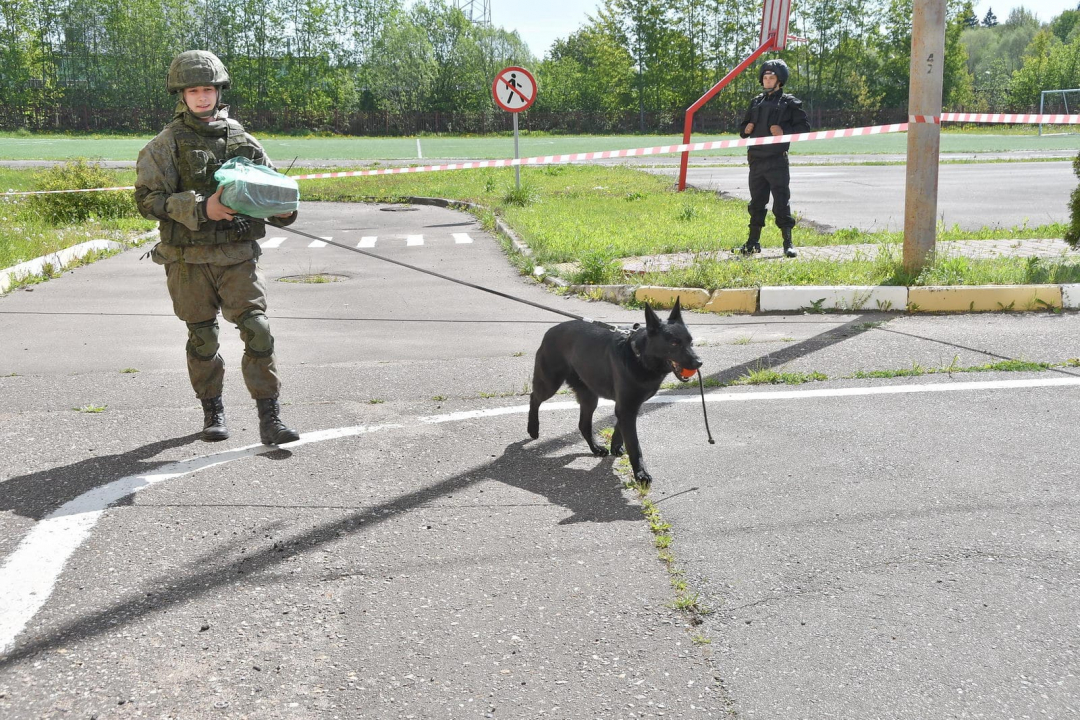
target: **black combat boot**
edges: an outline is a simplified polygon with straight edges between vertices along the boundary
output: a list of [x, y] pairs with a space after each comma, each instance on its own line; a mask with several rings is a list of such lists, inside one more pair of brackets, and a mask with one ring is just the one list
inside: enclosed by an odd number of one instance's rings
[[201, 399], [204, 415], [204, 427], [201, 434], [201, 439], [208, 442], [222, 441], [231, 437], [225, 423], [225, 417], [222, 396], [211, 398]]
[[797, 252], [793, 249], [792, 232], [791, 228], [782, 228], [781, 230], [783, 241], [783, 247], [784, 255], [789, 258], [793, 258], [797, 257]]
[[749, 255], [757, 253], [761, 253], [760, 236], [762, 228], [750, 226], [749, 233], [747, 241], [741, 246], [734, 250], [743, 255]]
[[274, 398], [257, 399], [257, 404], [260, 423], [260, 438], [263, 443], [269, 445], [279, 445], [299, 440], [299, 433], [283, 424], [279, 417], [280, 411], [278, 400]]

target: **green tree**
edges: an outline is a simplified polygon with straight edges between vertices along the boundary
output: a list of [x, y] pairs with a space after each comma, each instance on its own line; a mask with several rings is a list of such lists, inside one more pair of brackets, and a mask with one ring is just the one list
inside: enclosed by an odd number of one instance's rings
[[993, 12], [991, 7], [985, 15], [982, 23], [984, 27], [994, 27], [998, 25], [998, 21], [996, 16]]
[[1064, 89], [1080, 87], [1080, 36], [1076, 37], [1068, 44], [1062, 43], [1054, 34], [1051, 29], [1047, 28], [1037, 34], [1025, 53], [1022, 67], [1014, 73], [1011, 84], [1011, 89], [1014, 101], [1020, 108], [1037, 109], [1041, 91], [1049, 89]]

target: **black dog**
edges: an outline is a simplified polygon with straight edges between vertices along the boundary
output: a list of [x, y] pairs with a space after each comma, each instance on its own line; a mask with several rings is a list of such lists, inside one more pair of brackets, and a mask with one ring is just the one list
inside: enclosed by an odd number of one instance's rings
[[642, 404], [656, 393], [668, 373], [674, 371], [681, 382], [687, 382], [702, 363], [692, 347], [692, 337], [682, 320], [680, 303], [677, 299], [667, 321], [661, 321], [649, 306], [645, 306], [646, 326], [635, 330], [628, 335], [584, 321], [568, 321], [552, 327], [545, 335], [536, 355], [527, 432], [535, 440], [539, 434], [539, 405], [558, 391], [565, 381], [574, 391], [580, 404], [579, 428], [594, 455], [605, 456], [609, 451], [598, 445], [592, 431], [592, 417], [600, 397], [615, 400], [616, 423], [611, 441], [611, 454], [622, 455], [624, 444], [637, 482], [650, 483], [652, 479], [642, 461], [636, 426], [637, 417]]

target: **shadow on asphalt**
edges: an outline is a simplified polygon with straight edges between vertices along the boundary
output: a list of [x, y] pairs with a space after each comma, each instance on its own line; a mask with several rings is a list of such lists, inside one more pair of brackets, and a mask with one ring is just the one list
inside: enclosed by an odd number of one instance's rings
[[[0, 659], [0, 668], [5, 668], [44, 651], [106, 633], [149, 614], [186, 603], [210, 591], [235, 584], [294, 557], [317, 551], [322, 545], [341, 541], [342, 537], [360, 535], [378, 528], [384, 522], [484, 481], [500, 482], [547, 498], [550, 503], [567, 508], [572, 514], [559, 523], [633, 521], [642, 520], [640, 510], [626, 499], [621, 483], [612, 472], [612, 458], [606, 458], [587, 470], [565, 468], [581, 455], [566, 449], [575, 443], [585, 444], [575, 429], [573, 433], [547, 440], [514, 442], [499, 457], [429, 486], [374, 505], [251, 552], [235, 560], [218, 545], [186, 564], [187, 570], [147, 579], [144, 588], [131, 591], [126, 598], [92, 614], [61, 624], [40, 637], [15, 647]], [[137, 462], [163, 448], [165, 443], [192, 442], [194, 436], [149, 445], [123, 457], [113, 480], [143, 468]], [[56, 470], [35, 474], [40, 478], [52, 476]]]
[[[194, 443], [200, 439], [196, 432], [190, 435], [158, 441], [124, 453], [92, 457], [65, 466], [53, 468], [11, 478], [3, 483], [3, 491], [0, 495], [0, 511], [8, 510], [25, 517], [40, 520], [59, 507], [89, 491], [124, 477], [148, 473], [173, 461], [147, 462], [163, 451]], [[115, 505], [130, 505], [130, 496]]]
[[[590, 454], [572, 449], [585, 443], [576, 430], [551, 439], [536, 441], [523, 440], [509, 444], [502, 455], [492, 461], [423, 488], [355, 512], [249, 554], [242, 559], [222, 563], [223, 551], [219, 545], [188, 564], [186, 575], [171, 574], [150, 579], [145, 584], [149, 589], [172, 588], [172, 592], [150, 596], [145, 590], [133, 591], [128, 598], [87, 616], [56, 627], [42, 637], [18, 646], [0, 660], [0, 669], [60, 645], [100, 635], [137, 618], [196, 599], [212, 589], [229, 586], [241, 579], [345, 537], [369, 531], [387, 521], [483, 481], [497, 481], [546, 498], [550, 504], [566, 508], [572, 514], [558, 523], [633, 521], [642, 519], [638, 507], [629, 503], [607, 457], [587, 469], [568, 467], [576, 459]], [[0, 507], [38, 520], [64, 502], [110, 481], [167, 464], [143, 462], [164, 449], [195, 442], [197, 434], [146, 445], [130, 453], [87, 460], [60, 468], [18, 477], [4, 483], [5, 491]], [[875, 327], [866, 320], [877, 315], [866, 314], [800, 343], [708, 376], [727, 383], [753, 370], [772, 368], [856, 336]], [[277, 461], [289, 458], [288, 450], [276, 450], [263, 454]], [[667, 406], [647, 404], [641, 409], [644, 415]], [[648, 442], [643, 444], [643, 456], [648, 460]]]

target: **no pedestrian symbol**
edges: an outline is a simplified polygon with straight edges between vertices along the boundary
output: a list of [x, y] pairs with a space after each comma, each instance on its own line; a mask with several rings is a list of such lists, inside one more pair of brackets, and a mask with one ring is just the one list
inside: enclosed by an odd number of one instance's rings
[[492, 89], [493, 97], [497, 105], [507, 112], [517, 113], [523, 111], [532, 105], [536, 98], [537, 85], [534, 77], [522, 67], [510, 66], [499, 72], [493, 83]]

